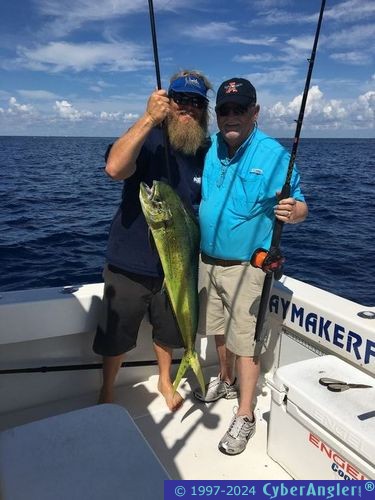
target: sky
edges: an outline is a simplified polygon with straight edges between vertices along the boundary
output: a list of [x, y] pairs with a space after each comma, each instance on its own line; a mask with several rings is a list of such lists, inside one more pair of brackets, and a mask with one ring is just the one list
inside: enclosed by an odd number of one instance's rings
[[[157, 85], [147, 0], [1, 0], [0, 8], [0, 135], [39, 135], [116, 137], [123, 133], [144, 112], [148, 97]], [[274, 137], [286, 138], [295, 136], [295, 120], [298, 115], [320, 8], [321, 0], [154, 0], [157, 41], [162, 87], [167, 89], [170, 76], [181, 69], [197, 69], [204, 72], [216, 90], [222, 81], [235, 76], [247, 78], [256, 86], [260, 108], [259, 127]], [[301, 137], [375, 137], [375, 0], [327, 0], [304, 119]], [[215, 93], [211, 91], [211, 131], [215, 131]]]

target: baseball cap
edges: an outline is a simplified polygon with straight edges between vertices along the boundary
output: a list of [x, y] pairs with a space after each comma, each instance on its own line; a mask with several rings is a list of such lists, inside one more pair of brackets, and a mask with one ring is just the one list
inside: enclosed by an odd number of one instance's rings
[[217, 93], [216, 104], [216, 108], [219, 108], [226, 103], [230, 102], [239, 104], [244, 106], [248, 106], [256, 103], [256, 91], [254, 87], [251, 82], [243, 78], [238, 78], [234, 77], [223, 82], [220, 86]]
[[195, 75], [187, 75], [178, 78], [171, 83], [168, 90], [168, 93], [173, 92], [193, 93], [201, 96], [207, 100], [206, 94], [208, 90], [205, 84], [203, 79]]

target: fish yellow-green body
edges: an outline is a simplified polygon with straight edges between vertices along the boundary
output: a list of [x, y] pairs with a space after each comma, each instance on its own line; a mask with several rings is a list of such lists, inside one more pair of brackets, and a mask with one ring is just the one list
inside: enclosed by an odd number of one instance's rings
[[164, 284], [184, 342], [185, 351], [174, 382], [174, 389], [176, 390], [187, 368], [191, 366], [198, 379], [201, 389], [205, 394], [205, 384], [197, 353], [194, 346], [198, 320], [198, 292], [197, 288], [199, 244], [199, 227], [194, 217], [186, 209], [180, 198], [169, 185], [161, 181], [154, 181], [151, 190], [145, 183], [141, 183], [140, 190], [140, 201], [146, 221], [150, 229], [162, 264], [164, 275]]

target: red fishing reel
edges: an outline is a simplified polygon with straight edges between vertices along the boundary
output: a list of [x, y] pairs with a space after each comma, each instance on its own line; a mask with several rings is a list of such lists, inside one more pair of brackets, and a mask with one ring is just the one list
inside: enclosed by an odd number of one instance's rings
[[268, 251], [262, 248], [255, 250], [252, 257], [250, 262], [253, 267], [262, 269], [267, 275], [273, 273], [276, 280], [278, 280], [282, 277], [283, 271], [283, 266], [285, 259], [281, 253], [280, 249], [275, 247], [270, 247], [272, 248]]

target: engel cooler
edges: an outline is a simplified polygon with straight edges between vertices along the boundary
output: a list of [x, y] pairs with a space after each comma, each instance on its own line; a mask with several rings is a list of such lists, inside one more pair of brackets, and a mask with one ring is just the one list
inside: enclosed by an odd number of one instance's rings
[[[269, 382], [272, 396], [267, 450], [270, 457], [281, 465], [293, 478], [303, 480], [320, 479], [324, 480], [339, 479], [359, 480], [364, 479], [375, 479], [375, 381], [373, 377], [334, 356], [326, 355], [280, 367]], [[319, 383], [319, 378], [330, 378], [345, 382], [373, 386], [370, 388], [352, 388], [339, 392], [333, 392]]]

